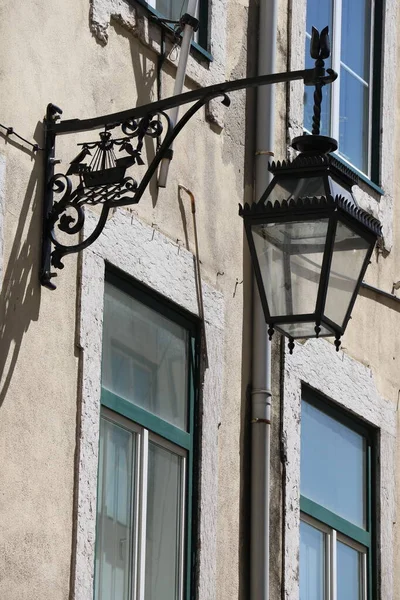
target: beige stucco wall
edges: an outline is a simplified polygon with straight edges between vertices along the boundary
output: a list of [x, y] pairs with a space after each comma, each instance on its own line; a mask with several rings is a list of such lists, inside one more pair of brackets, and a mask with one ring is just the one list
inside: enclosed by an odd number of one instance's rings
[[[41, 153], [34, 157], [18, 144], [0, 137], [0, 154], [5, 164], [4, 198], [2, 314], [1, 323], [1, 365], [0, 446], [3, 459], [0, 471], [0, 597], [9, 600], [59, 600], [69, 598], [71, 567], [74, 550], [74, 467], [79, 406], [79, 351], [76, 334], [78, 274], [76, 257], [66, 257], [64, 270], [58, 274], [56, 292], [38, 287], [43, 176]], [[219, 430], [217, 549], [217, 588], [220, 599], [239, 596], [239, 515], [244, 491], [240, 489], [242, 401], [247, 380], [247, 361], [242, 362], [242, 333], [247, 331], [243, 318], [243, 230], [236, 211], [245, 187], [251, 195], [249, 174], [244, 169], [244, 143], [251, 140], [251, 131], [245, 132], [245, 93], [236, 93], [229, 110], [221, 108], [214, 119], [223, 127], [206, 123], [204, 110], [199, 112], [178, 139], [167, 188], [158, 193], [154, 184], [134, 212], [140, 219], [166, 235], [177, 244], [193, 249], [193, 229], [189, 198], [177, 195], [179, 182], [195, 193], [203, 280], [223, 295], [225, 316], [224, 382]], [[12, 126], [23, 135], [43, 143], [42, 121], [48, 101], [63, 108], [63, 118], [88, 117], [124, 109], [156, 99], [156, 53], [140, 42], [124, 25], [112, 20], [108, 30], [108, 43], [103, 45], [90, 31], [89, 1], [16, 3], [9, 0], [2, 2], [0, 28], [2, 59], [0, 82], [1, 123]], [[217, 44], [226, 43], [226, 63], [219, 59], [218, 72], [209, 74], [206, 64], [190, 59], [193, 79], [186, 82], [190, 90], [197, 82], [212, 83], [211, 77], [234, 78], [246, 76], [247, 1], [224, 4], [227, 24], [236, 34]], [[76, 154], [75, 142], [64, 138], [58, 147], [57, 157], [63, 158], [63, 168]], [[171, 93], [176, 69], [166, 62], [162, 79], [163, 96]]]
[[[80, 351], [77, 342], [77, 292], [80, 283], [76, 257], [66, 257], [64, 271], [59, 273], [55, 293], [39, 287], [37, 279], [40, 251], [41, 198], [43, 183], [41, 154], [34, 157], [18, 143], [0, 136], [0, 197], [3, 203], [3, 270], [0, 303], [0, 451], [3, 458], [0, 470], [0, 597], [9, 600], [66, 600], [70, 592], [71, 560], [75, 550], [74, 473], [80, 390], [79, 379]], [[140, 220], [164, 234], [175, 243], [194, 251], [194, 233], [188, 197], [178, 194], [179, 182], [195, 193], [202, 274], [205, 282], [223, 296], [225, 317], [223, 390], [218, 437], [217, 548], [217, 599], [248, 597], [248, 459], [249, 432], [246, 387], [250, 380], [249, 371], [251, 277], [241, 221], [237, 216], [237, 203], [251, 199], [252, 163], [253, 94], [232, 93], [230, 109], [215, 107], [211, 109], [212, 125], [205, 120], [205, 111], [199, 111], [177, 140], [167, 189], [158, 192], [154, 183], [133, 212]], [[100, 12], [106, 0], [97, 0], [96, 27], [89, 18], [90, 0], [56, 2], [48, 0], [25, 3], [4, 0], [0, 9], [0, 36], [2, 51], [0, 78], [0, 121], [42, 144], [42, 121], [47, 103], [52, 101], [64, 110], [63, 118], [88, 117], [117, 111], [156, 99], [156, 55], [151, 32], [143, 31], [141, 12], [108, 21], [107, 12]], [[370, 368], [380, 396], [398, 407], [400, 305], [363, 290], [343, 341], [343, 352]], [[221, 30], [214, 30], [215, 66], [210, 66], [194, 57], [190, 61], [187, 89], [228, 79], [235, 79], [255, 72], [256, 3], [243, 0], [216, 3]], [[396, 200], [400, 177], [400, 117], [392, 101], [385, 123], [397, 123], [393, 153], [384, 154], [390, 196], [395, 200], [387, 221], [394, 224], [390, 244], [374, 256], [366, 281], [391, 293], [393, 282], [400, 280], [400, 210]], [[299, 41], [298, 31], [304, 30], [304, 3], [279, 2], [277, 70], [300, 68], [303, 59], [288, 39]], [[271, 510], [275, 543], [272, 559], [272, 597], [281, 597], [280, 531], [282, 469], [279, 443], [280, 407], [275, 401], [272, 449], [273, 500]], [[288, 100], [286, 86], [278, 86], [275, 157], [285, 158], [288, 127], [295, 135], [301, 125], [297, 99], [303, 95], [298, 84], [293, 84]], [[176, 68], [168, 61], [163, 68], [162, 94], [171, 94]], [[280, 346], [274, 341], [274, 397], [280, 395]], [[77, 153], [74, 143], [65, 138], [59, 147], [65, 164]], [[117, 15], [122, 0], [110, 0]], [[396, 552], [396, 573], [400, 573], [400, 552]], [[400, 550], [400, 538], [396, 527], [396, 548]], [[375, 197], [365, 201], [381, 206]], [[397, 80], [397, 96], [400, 102], [400, 84]], [[394, 598], [400, 591], [397, 578]], [[103, 36], [106, 25], [108, 40]]]

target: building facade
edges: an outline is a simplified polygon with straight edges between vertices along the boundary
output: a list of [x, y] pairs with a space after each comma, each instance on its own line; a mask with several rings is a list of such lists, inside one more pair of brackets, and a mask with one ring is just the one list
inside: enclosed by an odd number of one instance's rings
[[[260, 458], [250, 452], [253, 427], [271, 428], [269, 577], [262, 578], [263, 597], [311, 600], [395, 599], [400, 592], [399, 534], [398, 530], [400, 449], [398, 440], [399, 368], [399, 243], [397, 193], [400, 157], [397, 1], [271, 2], [203, 0], [196, 9], [200, 24], [188, 59], [184, 92], [257, 74], [272, 60], [275, 72], [305, 68], [312, 26], [329, 26], [332, 33], [332, 64], [340, 79], [325, 93], [321, 132], [339, 139], [338, 159], [359, 178], [354, 190], [359, 205], [380, 220], [383, 229], [339, 352], [328, 339], [297, 342], [291, 356], [285, 339], [273, 336], [271, 425], [252, 419], [252, 367], [264, 358], [253, 351], [253, 297], [257, 294], [238, 205], [255, 200], [255, 163], [291, 157], [290, 139], [310, 129], [311, 93], [299, 82], [277, 85], [266, 120], [274, 125], [273, 147], [258, 147], [256, 91], [230, 93], [230, 108], [216, 98], [199, 111], [177, 137], [165, 190], [154, 176], [138, 205], [113, 209], [99, 238], [83, 252], [66, 256], [55, 280], [55, 291], [40, 285], [43, 198], [45, 190], [43, 119], [49, 102], [64, 110], [60, 120], [99, 117], [172, 96], [180, 55], [180, 36], [165, 19], [178, 20], [187, 8], [179, 3], [109, 0], [17, 3], [5, 0], [1, 9], [0, 134], [0, 451], [0, 598], [7, 600], [165, 600], [255, 598], [252, 567], [257, 547], [252, 535], [251, 468]], [[65, 173], [83, 145], [93, 159], [99, 129], [57, 137], [55, 171]], [[100, 219], [99, 201], [85, 211], [84, 237], [90, 236]], [[154, 159], [158, 135], [143, 138], [143, 162]], [[260, 26], [260, 11], [270, 16], [276, 35], [270, 41]], [[137, 160], [131, 175], [140, 181], [146, 167]]]

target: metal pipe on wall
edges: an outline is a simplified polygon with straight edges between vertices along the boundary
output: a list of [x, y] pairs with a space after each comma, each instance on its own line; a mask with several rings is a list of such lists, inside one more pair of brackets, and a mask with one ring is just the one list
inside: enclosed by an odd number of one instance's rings
[[[190, 49], [194, 31], [193, 26], [187, 23], [184, 28], [182, 36], [182, 40], [176, 76], [174, 85], [173, 96], [181, 94], [183, 89]], [[163, 159], [160, 166], [158, 181], [158, 186], [165, 188], [167, 183], [170, 162], [172, 157], [172, 146], [170, 146], [171, 156]], [[189, 0], [188, 2], [187, 13], [194, 17], [196, 16], [197, 0]], [[172, 126], [175, 126], [178, 118], [179, 107], [175, 107], [170, 110], [169, 115]]]
[[[269, 600], [269, 571], [270, 529], [269, 525], [270, 507], [269, 493], [270, 481], [270, 450], [271, 392], [271, 344], [267, 336], [267, 328], [256, 284], [254, 281], [253, 292], [253, 337], [252, 360], [252, 386], [251, 485], [251, 505], [250, 598], [260, 600]], [[275, 99], [274, 85], [259, 87], [257, 93], [256, 144], [255, 171], [255, 193], [256, 201], [260, 198], [270, 180], [270, 174], [268, 170], [268, 158], [274, 145]], [[273, 73], [275, 68], [277, 17], [277, 0], [260, 0], [259, 16], [258, 74]]]

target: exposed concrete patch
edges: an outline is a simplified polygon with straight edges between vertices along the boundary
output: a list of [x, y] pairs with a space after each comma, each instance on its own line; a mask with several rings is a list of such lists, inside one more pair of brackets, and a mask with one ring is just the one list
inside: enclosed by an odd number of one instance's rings
[[378, 453], [379, 472], [377, 476], [378, 498], [379, 509], [378, 513], [379, 527], [378, 535], [379, 577], [380, 597], [391, 600], [393, 596], [394, 535], [393, 526], [395, 519], [395, 499], [393, 482], [395, 477], [396, 417], [395, 407], [379, 395], [370, 369], [341, 352], [337, 353], [333, 345], [323, 340], [310, 340], [303, 346], [297, 343], [292, 356], [286, 351], [284, 373], [283, 424], [287, 457], [285, 510], [286, 524], [285, 561], [286, 565], [285, 598], [295, 600], [299, 598], [299, 556], [300, 490], [300, 438], [301, 416], [301, 387], [304, 383], [319, 391], [356, 416], [379, 428], [380, 434]]
[[[116, 20], [125, 28], [140, 40], [143, 44], [160, 55], [161, 49], [160, 27], [148, 20], [148, 11], [139, 4], [129, 3], [125, 0], [91, 0], [90, 13], [90, 27], [93, 34], [101, 44], [106, 45], [108, 41], [108, 30], [112, 19]], [[226, 76], [226, 56], [227, 0], [211, 0], [209, 7], [209, 17], [208, 21], [210, 46], [209, 50], [213, 57], [213, 62], [189, 56], [187, 68], [187, 77], [200, 86], [204, 87], [224, 81]], [[224, 124], [225, 109], [220, 102], [211, 102], [207, 108], [206, 115], [209, 120], [222, 128]], [[180, 47], [171, 53], [172, 43], [167, 38], [166, 43], [167, 54], [166, 59], [177, 67], [179, 61]]]
[[[101, 382], [101, 357], [105, 262], [112, 264], [194, 314], [198, 314], [198, 307], [193, 255], [167, 238], [162, 234], [141, 222], [126, 211], [117, 209], [112, 219], [108, 221], [101, 237], [96, 244], [83, 253], [80, 324], [80, 345], [83, 353], [82, 398], [79, 468], [76, 560], [75, 581], [75, 600], [92, 600], [93, 594], [96, 513], [97, 473]], [[210, 368], [205, 372], [202, 412], [202, 430], [199, 504], [200, 508], [199, 579], [198, 597], [208, 600], [214, 600], [216, 596], [216, 559], [217, 543], [216, 534], [218, 479], [218, 427], [222, 399], [224, 304], [222, 295], [203, 281], [207, 345]], [[92, 228], [97, 216], [86, 210], [87, 228]]]

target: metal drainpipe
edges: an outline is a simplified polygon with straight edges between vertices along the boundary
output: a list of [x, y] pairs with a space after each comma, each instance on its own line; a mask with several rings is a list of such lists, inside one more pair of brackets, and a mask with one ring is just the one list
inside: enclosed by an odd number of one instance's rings
[[[271, 344], [267, 336], [267, 329], [256, 284], [254, 281], [253, 290], [253, 337], [252, 360], [252, 387], [251, 486], [251, 505], [250, 596], [251, 600], [269, 600], [269, 571], [270, 529], [269, 525], [270, 505], [269, 497], [270, 479], [270, 431], [271, 409]], [[270, 175], [267, 167], [269, 155], [274, 146], [275, 96], [274, 85], [258, 87], [257, 99], [255, 178], [255, 199], [258, 200], [270, 181]], [[277, 17], [277, 0], [260, 0], [259, 19], [258, 75], [272, 73], [275, 69]]]
[[[183, 31], [182, 40], [176, 77], [174, 87], [173, 96], [181, 94], [183, 89], [187, 65], [194, 30], [192, 26], [188, 24], [186, 24]], [[162, 159], [159, 171], [158, 180], [158, 187], [166, 188], [170, 162], [172, 157], [172, 145], [170, 148], [170, 155], [167, 157]], [[187, 13], [194, 17], [196, 14], [197, 0], [188, 0]], [[175, 125], [178, 119], [179, 107], [175, 107], [169, 111], [169, 116], [173, 127]]]

